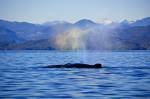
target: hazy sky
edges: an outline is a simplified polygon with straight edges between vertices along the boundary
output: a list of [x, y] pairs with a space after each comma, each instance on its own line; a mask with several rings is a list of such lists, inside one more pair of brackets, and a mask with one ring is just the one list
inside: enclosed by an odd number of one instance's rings
[[138, 19], [150, 16], [150, 0], [0, 0], [0, 19], [2, 19], [14, 21], [24, 21], [37, 23], [41, 23], [46, 21], [63, 20], [71, 22], [75, 22], [76, 21], [84, 18], [99, 22], [104, 19], [107, 18], [115, 21], [117, 20], [121, 20], [125, 19], [132, 20]]

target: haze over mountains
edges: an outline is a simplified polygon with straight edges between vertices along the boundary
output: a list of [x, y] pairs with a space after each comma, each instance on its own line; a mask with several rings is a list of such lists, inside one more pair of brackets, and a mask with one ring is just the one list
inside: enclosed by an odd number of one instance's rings
[[130, 22], [126, 20], [125, 20], [121, 22], [112, 22], [109, 24], [101, 23], [97, 23], [90, 20], [85, 19], [79, 20], [79, 21], [75, 23], [71, 23], [63, 21], [45, 22], [47, 23], [41, 24], [35, 24], [24, 22], [13, 22], [2, 20], [0, 20], [0, 49], [3, 50], [27, 50], [25, 49], [32, 50], [84, 50], [135, 50], [150, 50], [150, 17], [146, 17], [148, 18], [141, 19], [134, 22]]

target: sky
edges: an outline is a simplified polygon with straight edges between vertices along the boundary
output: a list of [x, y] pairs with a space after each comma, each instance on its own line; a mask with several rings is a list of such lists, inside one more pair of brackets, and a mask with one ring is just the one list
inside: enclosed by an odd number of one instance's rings
[[126, 19], [129, 20], [133, 20], [140, 19], [146, 17], [150, 17], [150, 0], [0, 0], [0, 19], [2, 19], [12, 21], [19, 21], [23, 22], [23, 21], [27, 22], [38, 23], [42, 23], [48, 21], [62, 20], [70, 22], [75, 22], [82, 19], [90, 19], [97, 22], [101, 22], [102, 20], [109, 19], [114, 21], [118, 21]]

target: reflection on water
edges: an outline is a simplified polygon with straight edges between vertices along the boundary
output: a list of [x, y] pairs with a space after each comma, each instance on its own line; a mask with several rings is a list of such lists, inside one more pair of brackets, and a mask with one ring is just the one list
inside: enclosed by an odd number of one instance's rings
[[[135, 98], [139, 97], [140, 98], [150, 98], [150, 85], [149, 87], [150, 81], [150, 51], [138, 51], [116, 52], [111, 52], [85, 51], [87, 52], [79, 51], [74, 52], [72, 51], [1, 51], [0, 54], [0, 98], [48, 98], [95, 98]], [[40, 68], [38, 67], [46, 66], [52, 64], [77, 63], [75, 62], [80, 62], [92, 64], [99, 63], [103, 64], [104, 68], [100, 69], [78, 69], [72, 68], [74, 69], [56, 68]]]

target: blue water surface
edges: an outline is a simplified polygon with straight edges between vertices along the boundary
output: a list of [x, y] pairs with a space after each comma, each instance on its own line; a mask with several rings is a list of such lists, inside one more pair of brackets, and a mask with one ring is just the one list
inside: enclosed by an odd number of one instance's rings
[[[109, 98], [114, 99], [122, 98], [129, 99], [127, 98], [136, 99], [140, 98], [146, 99], [150, 98], [150, 51], [0, 51], [0, 98], [5, 99], [9, 99], [18, 98], [16, 99], [33, 98], [38, 99], [45, 98], [50, 98], [54, 99], [58, 98], [91, 99], [105, 99]], [[91, 64], [100, 63], [104, 66], [100, 69], [80, 69], [74, 68], [70, 69], [64, 68], [40, 68], [48, 65], [57, 64], [65, 64], [68, 63], [87, 63]]]

